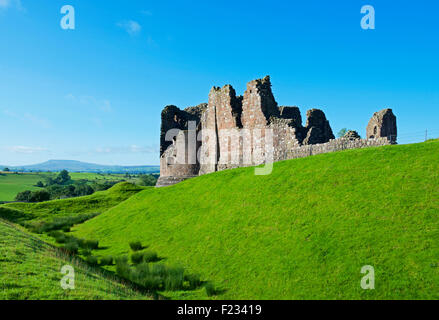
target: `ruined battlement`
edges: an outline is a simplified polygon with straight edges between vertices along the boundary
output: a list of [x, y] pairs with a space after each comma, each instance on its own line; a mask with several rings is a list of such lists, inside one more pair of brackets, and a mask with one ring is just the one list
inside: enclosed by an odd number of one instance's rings
[[221, 170], [239, 167], [257, 165], [265, 163], [308, 156], [315, 154], [353, 148], [358, 148], [396, 143], [396, 118], [391, 109], [385, 109], [374, 114], [367, 127], [367, 139], [361, 139], [355, 131], [348, 132], [346, 136], [340, 139], [335, 138], [328, 119], [323, 111], [319, 109], [307, 110], [305, 127], [303, 125], [300, 110], [297, 106], [278, 106], [271, 89], [270, 76], [248, 82], [244, 95], [237, 96], [233, 86], [212, 87], [208, 96], [208, 102], [182, 110], [175, 106], [166, 106], [162, 112], [161, 119], [160, 150], [160, 177], [156, 186], [170, 185], [192, 177]]

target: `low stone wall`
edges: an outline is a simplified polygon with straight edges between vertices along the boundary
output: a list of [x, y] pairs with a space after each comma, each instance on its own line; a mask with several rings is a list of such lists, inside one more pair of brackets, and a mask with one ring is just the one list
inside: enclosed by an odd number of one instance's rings
[[197, 177], [195, 176], [166, 176], [164, 177], [160, 176], [156, 184], [156, 187], [164, 187], [173, 185], [188, 179], [190, 178]]
[[351, 140], [342, 138], [331, 140], [327, 143], [311, 145], [306, 145], [294, 148], [286, 151], [284, 155], [279, 155], [278, 160], [284, 160], [302, 158], [314, 155], [333, 152], [338, 151], [349, 149], [356, 149], [368, 147], [389, 145], [393, 144], [386, 138], [366, 139], [359, 139]]
[[[331, 140], [327, 143], [311, 145], [306, 145], [292, 148], [282, 154], [277, 153], [276, 155], [275, 162], [278, 161], [309, 157], [313, 155], [328, 153], [350, 149], [357, 149], [371, 147], [383, 146], [392, 144], [387, 138], [365, 139], [356, 139], [352, 140], [344, 138], [340, 138]], [[161, 176], [158, 181], [156, 187], [170, 186], [190, 178], [198, 176], [199, 175], [187, 175], [183, 176]], [[237, 165], [233, 166], [227, 165], [222, 165], [218, 164], [218, 171], [234, 168], [242, 167], [245, 165]]]

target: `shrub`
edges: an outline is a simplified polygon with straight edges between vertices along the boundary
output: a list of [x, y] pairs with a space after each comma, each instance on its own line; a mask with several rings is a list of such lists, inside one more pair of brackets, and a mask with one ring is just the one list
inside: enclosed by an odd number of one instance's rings
[[143, 261], [146, 262], [155, 262], [159, 260], [157, 253], [151, 251], [147, 251], [143, 253]]
[[67, 253], [72, 254], [77, 254], [79, 249], [77, 243], [75, 242], [68, 242], [61, 248], [64, 249]]
[[143, 262], [144, 257], [144, 253], [140, 252], [136, 252], [131, 255], [131, 262], [134, 264], [138, 264], [142, 262]]
[[111, 256], [108, 256], [101, 258], [100, 263], [101, 266], [112, 265], [113, 263], [113, 257]]
[[62, 230], [69, 233], [71, 227], [75, 225], [75, 224], [79, 224], [84, 222], [98, 215], [99, 214], [93, 213], [91, 214], [82, 214], [75, 216], [71, 216], [55, 218], [52, 222], [40, 222], [36, 224], [30, 224], [24, 225], [33, 232], [40, 233], [47, 232], [55, 230]]
[[54, 238], [56, 242], [60, 244], [65, 243], [67, 242], [67, 238], [65, 234], [59, 231], [53, 231], [48, 234], [48, 235]]
[[207, 283], [205, 286], [205, 290], [208, 297], [211, 297], [216, 295], [216, 291], [214, 287], [211, 283]]
[[169, 268], [166, 273], [165, 277], [164, 278], [164, 289], [167, 290], [176, 290], [183, 289], [184, 283], [184, 269], [182, 268]]
[[[129, 265], [126, 257], [116, 258], [116, 272], [119, 276], [139, 285], [150, 292], [154, 292], [160, 290], [182, 290], [188, 287], [188, 286], [195, 289], [201, 282], [198, 276], [185, 276], [183, 268], [175, 267], [171, 267], [161, 264], [151, 264], [144, 262], [137, 263], [140, 260], [136, 260], [134, 267]], [[144, 257], [139, 251], [131, 255], [132, 261], [134, 257]]]
[[200, 279], [199, 275], [186, 275], [185, 277], [185, 281], [186, 281], [188, 285], [188, 289], [193, 290], [191, 289], [199, 288], [197, 287], [201, 286], [202, 282]]
[[29, 202], [30, 197], [32, 192], [30, 190], [26, 190], [26, 191], [21, 192], [16, 195], [15, 200], [15, 201], [24, 202]]
[[85, 257], [91, 256], [92, 254], [92, 252], [91, 251], [87, 249], [83, 249], [81, 252], [81, 254]]
[[159, 261], [159, 259], [157, 255], [157, 253], [150, 251], [140, 252], [136, 251], [138, 252], [134, 252], [131, 256], [131, 260], [133, 264], [138, 264], [143, 262], [147, 263], [150, 262], [154, 262]]
[[99, 241], [95, 240], [85, 240], [83, 246], [84, 244], [84, 248], [86, 248], [92, 250], [98, 249], [99, 245]]
[[147, 174], [145, 175], [140, 175], [138, 180], [137, 184], [141, 186], [155, 186], [155, 185], [157, 181], [157, 177], [156, 179], [153, 175]]
[[139, 251], [143, 249], [143, 247], [140, 241], [133, 241], [129, 243], [129, 245], [131, 249], [131, 250], [135, 251]]
[[125, 257], [119, 257], [117, 258], [116, 259], [116, 273], [121, 277], [126, 279], [131, 280], [131, 269], [129, 265], [128, 266], [127, 258]]
[[50, 200], [50, 193], [45, 190], [36, 190], [38, 191], [31, 192], [31, 193], [28, 200], [30, 202], [42, 202]]
[[86, 258], [87, 263], [93, 266], [97, 266], [98, 265], [98, 261], [97, 257], [90, 255]]

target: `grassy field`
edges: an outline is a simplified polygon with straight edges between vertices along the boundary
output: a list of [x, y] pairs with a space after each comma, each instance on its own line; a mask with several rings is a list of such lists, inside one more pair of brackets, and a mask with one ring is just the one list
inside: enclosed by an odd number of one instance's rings
[[[57, 215], [102, 212], [99, 216], [74, 227], [71, 234], [79, 238], [99, 240], [98, 257], [128, 255], [130, 241], [140, 241], [151, 250], [157, 252], [166, 264], [183, 266], [190, 274], [199, 274], [203, 280], [212, 282], [219, 292], [213, 299], [439, 299], [439, 140], [419, 144], [350, 150], [276, 163], [272, 175], [254, 176], [254, 168], [243, 168], [219, 172], [188, 180], [171, 187], [138, 189], [130, 184], [120, 184], [107, 191], [87, 197], [33, 204], [11, 204], [0, 206], [0, 216], [18, 222], [31, 219], [35, 221], [47, 220]], [[363, 290], [359, 284], [363, 276], [360, 271], [365, 264], [375, 267], [375, 290]], [[207, 299], [206, 290], [199, 289], [192, 291], [163, 292], [165, 296], [176, 299]]]
[[34, 186], [37, 182], [43, 180], [47, 173], [23, 173], [17, 174], [8, 172], [2, 172], [0, 175], [0, 201], [13, 201], [17, 193], [27, 190], [38, 190], [39, 188]]
[[[0, 220], [0, 300], [56, 299], [147, 299], [148, 297], [122, 283], [113, 277], [104, 274], [96, 268], [92, 268], [77, 259], [63, 253], [21, 229]], [[65, 290], [60, 286], [60, 281], [63, 276], [60, 269], [65, 265], [73, 266], [75, 273], [75, 290]]]
[[[41, 189], [35, 186], [38, 181], [44, 182], [45, 178], [52, 177], [52, 178], [56, 177], [56, 173], [43, 172], [41, 173], [19, 173], [17, 174], [13, 172], [0, 172], [0, 201], [13, 201], [18, 193], [27, 190], [36, 190]], [[86, 180], [99, 182], [106, 181], [112, 181], [125, 180], [129, 182], [134, 182], [137, 178], [131, 178], [133, 179], [126, 178], [124, 174], [109, 174], [87, 173], [70, 173], [71, 178], [74, 180]]]
[[[125, 254], [129, 240], [139, 240], [148, 245], [172, 263], [180, 264], [225, 290], [218, 298], [233, 299], [439, 299], [439, 141], [425, 143], [346, 151], [275, 163], [272, 175], [255, 177], [253, 167], [220, 172], [189, 180], [171, 187], [146, 190], [74, 229], [75, 236], [98, 239], [107, 248], [101, 254]], [[363, 290], [360, 286], [363, 265], [374, 265], [376, 278], [375, 290]], [[176, 294], [175, 298], [187, 298]], [[196, 298], [206, 298], [201, 294]]]
[[11, 203], [0, 207], [0, 217], [16, 223], [25, 222], [29, 222], [50, 221], [56, 218], [81, 214], [97, 213], [101, 213], [118, 204], [126, 200], [133, 195], [141, 191], [152, 187], [142, 187], [125, 182], [120, 183], [105, 191], [100, 191], [88, 196], [51, 201], [39, 203]]

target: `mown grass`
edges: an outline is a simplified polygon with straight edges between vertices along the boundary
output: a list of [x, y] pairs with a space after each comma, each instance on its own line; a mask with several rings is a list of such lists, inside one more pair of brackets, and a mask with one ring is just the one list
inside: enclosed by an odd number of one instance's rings
[[[149, 297], [131, 287], [130, 285], [103, 273], [97, 269], [47, 244], [20, 228], [0, 220], [0, 300], [56, 299], [85, 299], [89, 300], [100, 299], [149, 299]], [[65, 265], [71, 265], [75, 272], [75, 289], [64, 290], [61, 286], [60, 281], [63, 276], [60, 269]]]
[[[215, 298], [226, 299], [439, 299], [439, 140], [426, 143], [345, 151], [276, 163], [272, 175], [254, 176], [254, 168], [243, 168], [215, 173], [188, 180], [171, 187], [145, 190], [96, 217], [72, 229], [75, 236], [96, 239], [105, 248], [100, 254], [117, 256], [129, 253], [128, 242], [137, 241], [149, 244], [149, 249], [167, 258], [166, 263], [184, 265], [190, 273], [200, 274], [201, 279], [212, 281], [221, 293]], [[372, 265], [375, 269], [375, 290], [363, 290], [360, 286], [363, 265]], [[207, 298], [210, 290], [187, 293], [178, 292], [169, 295], [174, 298]]]

